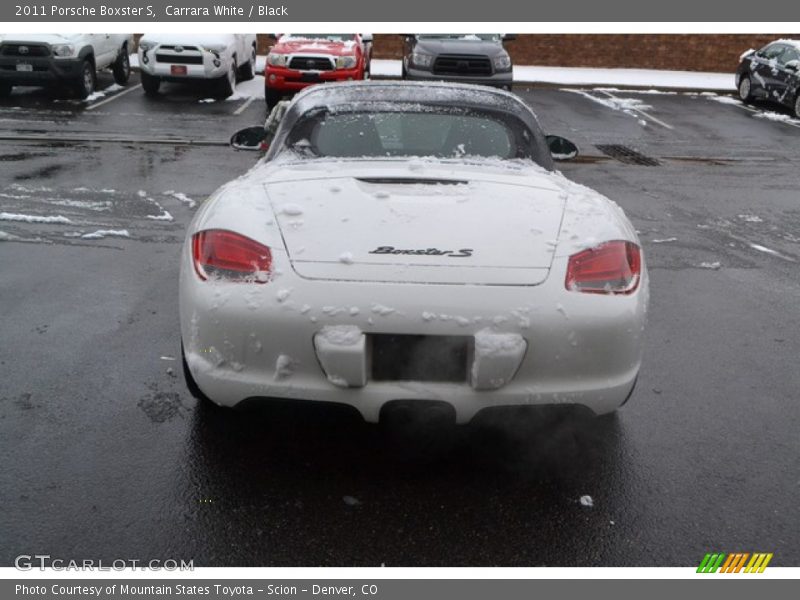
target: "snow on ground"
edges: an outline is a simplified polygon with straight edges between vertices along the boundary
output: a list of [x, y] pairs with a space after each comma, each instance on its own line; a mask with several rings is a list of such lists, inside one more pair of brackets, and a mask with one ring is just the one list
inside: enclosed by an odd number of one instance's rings
[[128, 230], [111, 230], [107, 229], [105, 230], [98, 230], [94, 232], [81, 235], [81, 239], [103, 239], [110, 236], [117, 237], [130, 237]]
[[741, 101], [735, 97], [729, 96], [707, 96], [709, 99], [722, 104], [741, 105]]
[[645, 111], [654, 108], [650, 105], [646, 104], [637, 98], [602, 97], [591, 94], [581, 90], [576, 90], [565, 88], [564, 91], [580, 94], [588, 99], [614, 110], [625, 112], [631, 115], [633, 111]]
[[[547, 83], [565, 85], [582, 85], [627, 86], [650, 89], [699, 89], [721, 91], [735, 91], [734, 75], [730, 73], [696, 72], [641, 69], [616, 69], [532, 66], [520, 65], [514, 66], [513, 77], [515, 82], [526, 83]], [[373, 59], [371, 63], [371, 73], [373, 77], [386, 78], [401, 78], [401, 60]], [[263, 97], [263, 76], [259, 75], [253, 81], [238, 83], [235, 95], [241, 93], [250, 96]], [[262, 74], [266, 63], [266, 56], [257, 56], [256, 71]], [[132, 67], [139, 67], [138, 58], [135, 54], [130, 57]]]
[[196, 206], [196, 202], [185, 194], [181, 192], [177, 192], [172, 190], [163, 191], [163, 195], [172, 197], [186, 204], [189, 208], [193, 208]]
[[787, 114], [780, 113], [769, 111], [754, 113], [754, 117], [768, 120], [778, 122], [793, 122], [797, 123], [798, 121]]
[[73, 222], [66, 217], [60, 215], [52, 216], [29, 215], [3, 212], [0, 215], [0, 220], [11, 221], [18, 221], [32, 223], [49, 223], [70, 224]]

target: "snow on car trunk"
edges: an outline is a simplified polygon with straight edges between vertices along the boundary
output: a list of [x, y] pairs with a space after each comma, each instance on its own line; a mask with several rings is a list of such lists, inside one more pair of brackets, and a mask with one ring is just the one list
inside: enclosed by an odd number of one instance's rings
[[370, 173], [369, 177], [344, 177], [280, 182], [267, 185], [267, 191], [293, 268], [300, 276], [313, 279], [383, 282], [513, 285], [537, 285], [545, 280], [550, 268], [564, 209], [564, 199], [560, 192], [550, 187], [484, 180], [440, 179], [428, 172], [418, 177], [407, 173], [402, 176]]

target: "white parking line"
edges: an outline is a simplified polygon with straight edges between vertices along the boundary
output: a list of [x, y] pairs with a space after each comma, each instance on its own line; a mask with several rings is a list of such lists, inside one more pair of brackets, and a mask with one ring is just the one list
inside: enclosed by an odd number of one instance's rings
[[255, 99], [255, 96], [250, 96], [238, 109], [234, 111], [233, 115], [238, 115], [242, 113]]
[[128, 93], [141, 88], [141, 84], [125, 89], [117, 93], [94, 104], [87, 106], [85, 110], [87, 111], [92, 110], [110, 102]]
[[[674, 127], [659, 119], [653, 116], [641, 109], [634, 107], [629, 107], [628, 109], [641, 115], [647, 119], [665, 128], [670, 130], [674, 130]], [[605, 90], [597, 90], [615, 100], [624, 100], [615, 96], [609, 92]]]

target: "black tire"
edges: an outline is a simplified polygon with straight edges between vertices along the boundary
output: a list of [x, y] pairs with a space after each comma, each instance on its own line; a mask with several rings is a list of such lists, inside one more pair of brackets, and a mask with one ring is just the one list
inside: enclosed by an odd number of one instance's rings
[[89, 57], [82, 62], [80, 76], [74, 83], [74, 90], [79, 99], [84, 99], [86, 98], [95, 91], [96, 83], [96, 72], [94, 62]]
[[745, 103], [749, 103], [753, 99], [752, 88], [752, 83], [748, 75], [742, 75], [739, 83], [738, 90], [738, 94], [741, 101]]
[[125, 42], [122, 47], [118, 56], [112, 67], [112, 70], [115, 82], [119, 85], [126, 85], [129, 79], [131, 71], [130, 62], [127, 45]]
[[228, 73], [228, 74], [219, 79], [217, 84], [218, 94], [219, 98], [226, 98], [230, 96], [234, 93], [237, 77], [237, 67], [236, 62], [232, 60]]
[[267, 108], [270, 112], [274, 108], [277, 103], [282, 99], [282, 94], [277, 90], [269, 88], [265, 88], [265, 97]]
[[402, 80], [406, 80], [407, 78], [407, 73], [405, 65], [405, 64], [403, 61], [401, 68], [401, 78]]
[[154, 96], [158, 94], [159, 89], [161, 81], [159, 77], [153, 76], [148, 74], [144, 72], [141, 72], [141, 83], [145, 93], [149, 96]]
[[800, 119], [800, 93], [798, 93], [795, 98], [793, 106], [793, 113], [796, 118]]
[[256, 67], [256, 47], [254, 44], [251, 49], [251, 54], [249, 60], [239, 68], [238, 79], [241, 81], [247, 81], [251, 80], [255, 77]]
[[13, 87], [11, 84], [4, 83], [0, 83], [0, 97], [7, 97], [11, 94]]

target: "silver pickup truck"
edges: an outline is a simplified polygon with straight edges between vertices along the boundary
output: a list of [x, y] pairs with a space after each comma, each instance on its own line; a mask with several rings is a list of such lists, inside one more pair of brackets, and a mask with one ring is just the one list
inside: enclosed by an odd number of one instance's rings
[[96, 34], [0, 34], [0, 96], [8, 96], [14, 86], [69, 86], [81, 98], [87, 98], [95, 89], [98, 70], [111, 69], [116, 83], [123, 85], [127, 83], [130, 73], [129, 53], [133, 50], [133, 34]]

